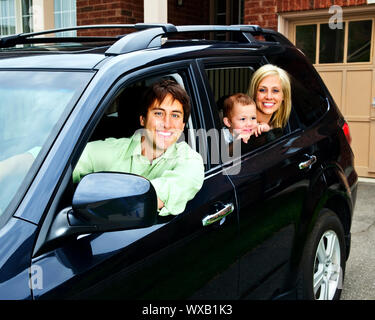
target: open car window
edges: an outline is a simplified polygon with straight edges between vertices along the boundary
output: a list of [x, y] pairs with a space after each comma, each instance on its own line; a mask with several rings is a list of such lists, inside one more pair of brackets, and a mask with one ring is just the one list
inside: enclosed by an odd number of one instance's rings
[[[223, 105], [226, 98], [237, 93], [248, 94], [248, 90], [254, 73], [261, 65], [256, 63], [246, 66], [210, 67], [208, 64], [205, 68], [208, 83], [211, 90], [212, 99], [214, 102], [212, 110], [215, 120], [217, 129], [221, 131], [221, 140], [225, 139], [226, 132], [227, 130], [223, 120]], [[294, 109], [294, 104], [296, 100], [300, 103], [299, 95], [294, 94], [293, 90], [303, 87], [300, 82], [291, 75], [292, 101], [291, 113], [285, 128], [273, 128], [268, 132], [264, 132], [256, 138], [253, 134], [247, 144], [241, 143], [241, 147], [240, 152], [235, 153], [232, 144], [227, 147], [223, 142], [220, 149], [226, 148], [229, 150], [221, 150], [221, 155], [228, 153], [229, 157], [237, 155], [245, 154], [263, 146], [301, 128], [299, 116]], [[221, 160], [225, 163], [226, 159]]]
[[[73, 171], [73, 187], [78, 188], [84, 177], [97, 172], [115, 172], [141, 176], [149, 180], [155, 189], [157, 195], [159, 216], [176, 215], [182, 212], [187, 202], [198, 192], [202, 185], [204, 177], [203, 158], [196, 149], [194, 130], [197, 126], [195, 103], [189, 88], [189, 81], [182, 70], [181, 72], [162, 73], [148, 77], [141, 77], [125, 82], [123, 87], [118, 87], [112, 97], [108, 97], [108, 105], [92, 134], [79, 159]], [[191, 112], [189, 112], [189, 100], [190, 100]], [[155, 104], [155, 98], [160, 102]]]
[[[146, 78], [134, 82], [124, 87], [116, 97], [111, 105], [107, 109], [91, 136], [90, 141], [101, 140], [112, 137], [117, 138], [131, 137], [138, 129], [141, 129], [140, 120], [140, 112], [142, 96], [151, 85], [159, 80], [164, 79], [175, 81], [188, 91], [184, 82], [183, 75], [176, 72], [163, 75]], [[194, 138], [194, 128], [197, 126], [192, 122], [195, 117], [193, 104], [192, 100], [192, 111], [185, 126], [185, 130], [178, 141], [186, 141], [193, 149], [197, 151], [196, 142]]]

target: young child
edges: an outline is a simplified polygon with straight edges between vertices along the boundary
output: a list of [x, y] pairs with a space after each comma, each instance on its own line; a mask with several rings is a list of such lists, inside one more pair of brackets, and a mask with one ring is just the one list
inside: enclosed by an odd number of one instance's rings
[[237, 93], [225, 99], [223, 105], [223, 121], [226, 127], [224, 130], [224, 137], [228, 143], [232, 142], [237, 139], [242, 139], [246, 144], [253, 133], [256, 137], [262, 133], [270, 130], [269, 124], [263, 123], [257, 123], [257, 117], [256, 104], [248, 95], [241, 93]]

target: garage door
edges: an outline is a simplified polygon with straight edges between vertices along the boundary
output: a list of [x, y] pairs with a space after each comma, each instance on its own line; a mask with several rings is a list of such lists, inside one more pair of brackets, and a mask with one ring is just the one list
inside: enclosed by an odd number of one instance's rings
[[341, 111], [347, 119], [352, 137], [352, 147], [355, 154], [355, 163], [358, 174], [363, 177], [375, 177], [375, 72], [374, 27], [375, 19], [373, 14], [367, 16], [362, 13], [355, 16], [344, 16], [340, 24], [330, 25], [327, 18], [294, 22], [289, 29], [289, 37], [307, 56], [317, 69], [333, 96]]

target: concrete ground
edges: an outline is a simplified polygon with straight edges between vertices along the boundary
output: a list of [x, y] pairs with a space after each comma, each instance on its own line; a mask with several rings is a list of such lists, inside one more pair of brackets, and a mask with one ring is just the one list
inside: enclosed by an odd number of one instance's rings
[[352, 229], [352, 242], [350, 255], [347, 263], [345, 280], [344, 281], [344, 288], [342, 293], [341, 300], [375, 300], [375, 179], [365, 179], [361, 178], [359, 182], [356, 205], [353, 218]]

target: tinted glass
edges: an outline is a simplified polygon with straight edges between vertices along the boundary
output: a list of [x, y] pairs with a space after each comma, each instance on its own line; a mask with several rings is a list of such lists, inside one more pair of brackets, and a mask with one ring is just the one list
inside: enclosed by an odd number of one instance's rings
[[240, 67], [236, 68], [226, 68], [210, 69], [206, 69], [206, 71], [216, 102], [220, 100], [224, 96], [239, 92], [246, 93], [249, 86], [249, 82], [254, 71], [252, 67]]
[[316, 41], [317, 29], [317, 25], [304, 25], [302, 26], [297, 26], [296, 29], [296, 47], [302, 50], [311, 63], [315, 63], [316, 55]]
[[[63, 122], [92, 76], [92, 73], [22, 71], [13, 72], [7, 71], [0, 71], [0, 191], [0, 218], [14, 197], [21, 197], [19, 190], [24, 184], [24, 179], [33, 174], [36, 169], [32, 165], [42, 149], [46, 149], [57, 133]], [[18, 163], [19, 155], [29, 155], [28, 162]]]
[[366, 62], [370, 61], [371, 38], [372, 30], [372, 20], [366, 20], [364, 21], [357, 21], [349, 22], [348, 43], [347, 62]]
[[320, 40], [319, 59], [319, 63], [342, 63], [343, 61], [345, 26], [345, 23], [343, 23], [343, 29], [330, 29], [329, 24], [320, 24]]
[[326, 97], [324, 90], [317, 73], [301, 54], [296, 49], [288, 48], [285, 53], [267, 57], [270, 62], [284, 69], [289, 73], [291, 80], [292, 102], [292, 107], [296, 112], [300, 121], [303, 126], [309, 126], [320, 119], [324, 115], [328, 108]]

